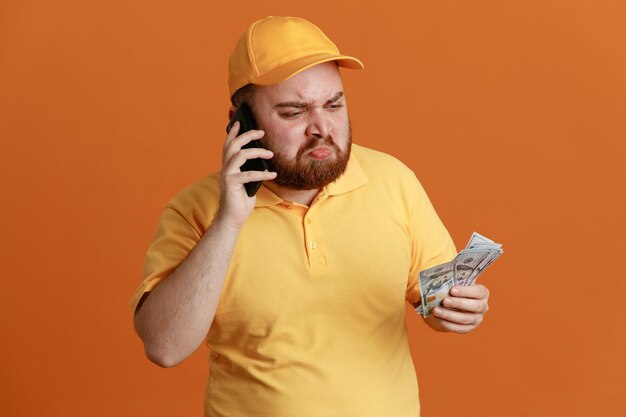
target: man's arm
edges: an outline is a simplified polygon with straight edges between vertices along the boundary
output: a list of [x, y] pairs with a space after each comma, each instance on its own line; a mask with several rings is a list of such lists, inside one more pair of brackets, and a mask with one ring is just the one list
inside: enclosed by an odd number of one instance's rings
[[446, 331], [458, 333], [467, 333], [475, 329], [482, 321], [489, 308], [488, 304], [489, 292], [487, 288], [482, 285], [474, 285], [470, 286], [456, 286], [451, 289], [450, 295], [443, 300], [442, 304], [433, 310], [433, 315], [426, 318], [425, 321], [429, 326], [438, 331]]
[[230, 131], [224, 143], [220, 184], [220, 208], [214, 220], [192, 251], [176, 269], [144, 298], [135, 314], [134, 322], [136, 330], [143, 341], [146, 354], [151, 361], [163, 367], [173, 367], [192, 354], [202, 342], [208, 332], [215, 314], [225, 279], [239, 233], [254, 208], [256, 198], [248, 197], [243, 184], [247, 182], [272, 180], [276, 173], [252, 171], [241, 172], [240, 168], [246, 160], [258, 157], [268, 159], [273, 156], [272, 152], [261, 148], [241, 149], [246, 143], [263, 137], [264, 133], [258, 129], [247, 132], [238, 137], [239, 126], [237, 122]]

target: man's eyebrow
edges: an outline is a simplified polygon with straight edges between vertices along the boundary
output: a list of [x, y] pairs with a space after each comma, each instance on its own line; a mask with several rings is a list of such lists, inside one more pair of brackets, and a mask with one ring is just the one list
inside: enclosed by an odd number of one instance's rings
[[[290, 101], [292, 102], [285, 102], [279, 103], [274, 106], [274, 108], [283, 108], [287, 107], [294, 108], [303, 108], [310, 107], [310, 103], [300, 102]], [[329, 104], [333, 103], [339, 100], [344, 95], [343, 91], [340, 91], [334, 96], [325, 103], [326, 105]]]
[[326, 102], [326, 104], [330, 104], [335, 102], [342, 98], [344, 94], [343, 91], [340, 91], [334, 96]]

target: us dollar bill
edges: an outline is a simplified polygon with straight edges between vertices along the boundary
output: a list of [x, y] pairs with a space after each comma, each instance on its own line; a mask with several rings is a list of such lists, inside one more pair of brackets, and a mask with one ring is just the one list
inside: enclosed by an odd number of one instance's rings
[[502, 245], [491, 240], [487, 238], [476, 232], [473, 232], [472, 236], [471, 236], [469, 241], [465, 248], [466, 249], [473, 249], [481, 246], [485, 246], [491, 248], [501, 248]]
[[422, 306], [422, 315], [427, 318], [431, 313], [433, 308], [440, 304], [455, 284], [454, 277], [454, 261], [448, 262], [420, 272], [419, 282], [420, 286]]
[[450, 289], [454, 286], [463, 286], [474, 285], [479, 275], [503, 253], [502, 245], [474, 232], [467, 245], [452, 261], [429, 268], [420, 272], [419, 281], [421, 296], [421, 301], [414, 306], [415, 310], [424, 317], [430, 316], [434, 308], [439, 305], [449, 294]]
[[479, 267], [482, 264], [492, 257], [493, 251], [489, 249], [463, 249], [454, 259], [454, 275], [455, 285], [463, 286], [470, 285], [471, 280], [474, 278]]

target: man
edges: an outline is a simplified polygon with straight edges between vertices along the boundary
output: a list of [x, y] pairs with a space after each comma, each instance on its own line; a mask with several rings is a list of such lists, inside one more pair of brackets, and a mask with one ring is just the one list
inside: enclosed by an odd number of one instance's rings
[[[298, 18], [270, 17], [253, 23], [241, 37], [229, 61], [229, 85], [233, 103], [230, 116], [243, 101], [251, 107], [260, 128], [239, 135], [238, 123], [230, 130], [223, 147], [222, 170], [187, 188], [167, 204], [154, 240], [147, 253], [144, 280], [132, 300], [136, 327], [150, 359], [163, 367], [174, 366], [193, 353], [205, 338], [212, 353], [205, 405], [206, 416], [284, 416], [399, 417], [419, 415], [418, 387], [407, 341], [403, 306], [419, 301], [418, 271], [452, 259], [457, 251], [412, 171], [390, 156], [352, 144], [346, 99], [338, 67], [362, 69], [360, 60], [340, 54], [336, 46], [313, 24]], [[487, 309], [488, 292], [483, 286], [457, 287], [426, 322], [435, 329], [463, 333], [477, 327]], [[244, 161], [254, 158], [267, 159], [272, 172], [240, 171]], [[248, 197], [243, 185], [250, 181], [265, 181], [255, 197]], [[244, 145], [258, 139], [266, 148], [241, 149]]]

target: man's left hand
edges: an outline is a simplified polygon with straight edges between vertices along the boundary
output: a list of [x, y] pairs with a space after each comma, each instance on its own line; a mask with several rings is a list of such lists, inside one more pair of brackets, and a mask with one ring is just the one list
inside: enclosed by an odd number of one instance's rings
[[482, 285], [474, 285], [470, 286], [456, 286], [451, 289], [449, 296], [444, 299], [441, 305], [433, 309], [433, 316], [427, 318], [426, 321], [430, 326], [437, 330], [458, 333], [468, 333], [477, 327], [482, 321], [486, 313], [489, 309], [488, 303], [489, 293], [488, 289]]

